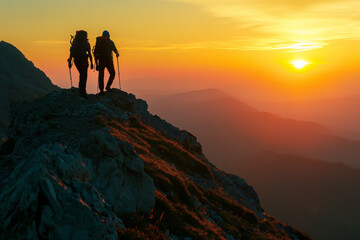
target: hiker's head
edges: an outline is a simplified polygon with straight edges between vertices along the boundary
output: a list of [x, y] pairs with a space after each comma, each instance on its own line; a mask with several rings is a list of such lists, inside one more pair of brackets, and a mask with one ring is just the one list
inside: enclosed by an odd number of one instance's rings
[[110, 38], [110, 35], [108, 31], [106, 30], [104, 31], [103, 32], [102, 36], [109, 38]]

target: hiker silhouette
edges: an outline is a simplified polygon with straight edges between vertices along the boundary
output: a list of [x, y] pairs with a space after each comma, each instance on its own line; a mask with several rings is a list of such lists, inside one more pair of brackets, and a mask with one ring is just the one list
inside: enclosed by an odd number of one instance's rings
[[87, 97], [86, 88], [87, 76], [87, 72], [89, 65], [88, 58], [90, 58], [91, 65], [91, 69], [93, 69], [93, 62], [90, 48], [91, 49], [87, 36], [87, 32], [83, 30], [78, 30], [74, 38], [72, 35], [71, 40], [70, 55], [68, 59], [68, 66], [71, 70], [72, 64], [72, 60], [74, 57], [74, 62], [77, 69], [79, 73], [79, 91], [81, 96], [85, 98]]
[[117, 59], [119, 55], [119, 54], [114, 43], [110, 38], [110, 36], [109, 32], [105, 30], [102, 35], [102, 36], [97, 37], [94, 52], [96, 66], [96, 70], [100, 71], [99, 72], [98, 80], [99, 82], [100, 95], [104, 95], [104, 75], [105, 67], [108, 71], [110, 76], [107, 83], [106, 88], [107, 91], [111, 91], [111, 86], [115, 77], [115, 72], [112, 52], [115, 52]]

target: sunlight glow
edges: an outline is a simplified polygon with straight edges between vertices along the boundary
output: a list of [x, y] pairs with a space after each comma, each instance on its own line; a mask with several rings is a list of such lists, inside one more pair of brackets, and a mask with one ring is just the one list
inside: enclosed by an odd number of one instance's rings
[[309, 64], [309, 62], [302, 60], [295, 60], [290, 63], [296, 68], [299, 69], [305, 68], [304, 67]]
[[327, 44], [319, 42], [318, 43], [312, 42], [301, 42], [297, 43], [288, 43], [278, 44], [280, 45], [274, 48], [275, 50], [280, 49], [286, 49], [290, 50], [294, 52], [298, 52], [311, 50], [321, 48], [325, 46]]

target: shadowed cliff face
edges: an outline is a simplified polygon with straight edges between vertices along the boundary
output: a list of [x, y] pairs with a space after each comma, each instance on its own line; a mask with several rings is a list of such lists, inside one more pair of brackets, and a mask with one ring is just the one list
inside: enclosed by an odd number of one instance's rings
[[92, 95], [86, 100], [78, 96], [76, 89], [53, 92], [31, 102], [14, 103], [11, 107], [12, 119], [9, 129], [9, 140], [0, 147], [0, 221], [2, 222], [0, 239], [21, 238], [44, 239], [163, 239], [181, 239], [188, 237], [195, 239], [309, 239], [307, 236], [271, 217], [262, 210], [256, 192], [241, 178], [223, 172], [207, 161], [202, 152], [201, 146], [193, 135], [177, 128], [148, 112], [146, 102], [137, 99], [132, 95], [115, 89], [102, 97]]

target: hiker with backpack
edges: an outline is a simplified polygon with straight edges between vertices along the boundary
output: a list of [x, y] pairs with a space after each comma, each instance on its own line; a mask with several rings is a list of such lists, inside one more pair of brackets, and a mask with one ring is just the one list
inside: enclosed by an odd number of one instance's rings
[[90, 58], [91, 65], [91, 69], [93, 69], [93, 61], [91, 53], [91, 48], [89, 43], [88, 40], [87, 32], [83, 30], [79, 30], [81, 31], [77, 31], [75, 37], [72, 36], [71, 41], [70, 56], [68, 60], [68, 66], [70, 70], [72, 66], [72, 60], [74, 57], [74, 62], [76, 67], [79, 72], [79, 92], [82, 97], [87, 98], [86, 88], [87, 76], [87, 72], [89, 65], [88, 58]]
[[102, 35], [103, 36], [97, 37], [94, 52], [96, 66], [96, 70], [100, 71], [99, 72], [98, 80], [99, 82], [99, 87], [100, 91], [99, 95], [103, 95], [104, 93], [104, 75], [105, 67], [108, 71], [110, 76], [107, 83], [106, 88], [107, 91], [111, 91], [111, 86], [115, 77], [115, 72], [112, 53], [113, 51], [118, 59], [119, 55], [118, 51], [115, 46], [114, 42], [110, 39], [110, 35], [108, 31], [105, 30]]

